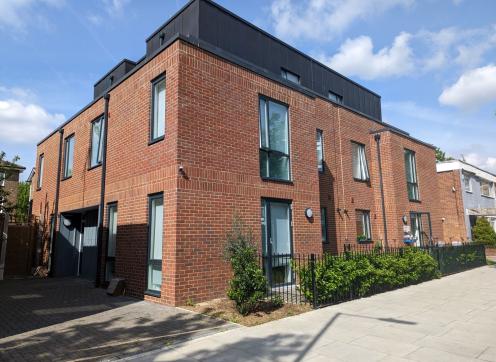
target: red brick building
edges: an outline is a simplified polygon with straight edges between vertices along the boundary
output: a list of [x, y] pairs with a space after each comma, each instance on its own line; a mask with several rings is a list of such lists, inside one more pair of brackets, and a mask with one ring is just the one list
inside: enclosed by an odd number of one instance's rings
[[[46, 235], [46, 260], [53, 275], [78, 275], [103, 281], [113, 276], [125, 278], [127, 294], [166, 304], [182, 304], [188, 299], [196, 301], [223, 296], [229, 276], [229, 268], [222, 256], [225, 236], [236, 213], [252, 229], [263, 253], [318, 253], [342, 250], [345, 244], [370, 244], [379, 241], [384, 245], [402, 245], [405, 232], [410, 226], [421, 244], [442, 236], [437, 184], [434, 148], [381, 121], [380, 96], [344, 77], [209, 1], [193, 0], [147, 39], [147, 54], [137, 63], [124, 59], [95, 85], [95, 100], [38, 144], [37, 187], [33, 199], [33, 213], [57, 231]], [[286, 279], [289, 266], [279, 266], [272, 276]]]

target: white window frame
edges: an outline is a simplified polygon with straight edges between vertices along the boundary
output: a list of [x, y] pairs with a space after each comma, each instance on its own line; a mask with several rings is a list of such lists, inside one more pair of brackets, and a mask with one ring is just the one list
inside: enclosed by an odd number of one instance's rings
[[364, 241], [368, 242], [372, 240], [371, 228], [370, 211], [370, 210], [357, 209], [356, 211], [355, 209], [356, 217], [356, 221], [357, 223], [360, 216], [360, 220], [362, 224], [362, 230], [357, 230], [357, 242], [359, 237], [359, 236], [364, 235], [367, 239]]
[[366, 154], [366, 146], [360, 143], [352, 141], [352, 170], [354, 179], [360, 181], [370, 181], [370, 176]]
[[[463, 173], [464, 190], [467, 192], [471, 193], [473, 192], [471, 178], [469, 174]], [[468, 185], [467, 183], [468, 180]]]
[[[485, 180], [481, 179], [480, 182], [480, 189], [481, 195], [485, 197], [494, 198], [494, 185], [492, 182]], [[487, 194], [483, 192], [484, 188], [484, 185], [487, 185], [487, 190], [488, 190]]]

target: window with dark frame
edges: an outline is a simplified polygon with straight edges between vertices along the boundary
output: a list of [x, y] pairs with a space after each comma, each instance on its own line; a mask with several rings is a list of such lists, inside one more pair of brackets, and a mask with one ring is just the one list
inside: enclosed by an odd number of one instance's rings
[[322, 242], [324, 243], [328, 243], [327, 223], [327, 210], [325, 207], [321, 207], [321, 228]]
[[269, 179], [290, 181], [289, 133], [288, 107], [284, 104], [261, 97], [259, 101], [260, 123], [260, 167], [261, 177]]
[[162, 76], [152, 82], [152, 99], [150, 133], [150, 141], [153, 142], [159, 140], [163, 138], [165, 134], [166, 116], [166, 81], [165, 76]]
[[117, 228], [118, 208], [117, 203], [112, 203], [108, 205], [108, 227], [107, 250], [107, 255], [105, 275], [105, 279], [107, 282], [111, 280], [115, 273], [115, 264], [116, 248]]
[[100, 165], [102, 163], [103, 153], [103, 144], [104, 124], [103, 120], [105, 119], [102, 115], [101, 117], [93, 121], [91, 125], [91, 141], [90, 164], [90, 168]]
[[323, 173], [324, 169], [324, 162], [323, 141], [323, 131], [319, 129], [317, 129], [316, 134], [316, 147], [317, 153], [318, 167], [318, 171]]
[[37, 188], [40, 189], [42, 188], [43, 180], [44, 161], [44, 154], [40, 154], [38, 161], [38, 171], [37, 184]]
[[285, 79], [291, 82], [298, 84], [300, 84], [300, 76], [287, 70], [283, 68], [281, 68], [281, 76]]
[[418, 183], [416, 167], [416, 157], [415, 152], [411, 150], [405, 149], [404, 151], [405, 165], [407, 185], [408, 197], [410, 201], [420, 201]]
[[73, 171], [74, 149], [74, 144], [75, 140], [74, 135], [74, 134], [69, 136], [65, 139], [64, 152], [64, 160], [63, 179], [68, 178], [72, 176], [73, 175]]
[[366, 155], [366, 150], [365, 145], [360, 143], [352, 142], [352, 156], [353, 178], [356, 180], [365, 181], [369, 181], [370, 177]]
[[163, 233], [163, 194], [149, 195], [149, 225], [148, 258], [147, 283], [147, 290], [156, 294], [160, 293], [162, 280], [162, 255]]
[[371, 241], [371, 232], [370, 215], [370, 211], [366, 210], [356, 210], [356, 222], [357, 242], [367, 242]]
[[329, 91], [328, 96], [329, 99], [334, 102], [339, 104], [343, 104], [343, 96], [340, 95], [331, 91]]

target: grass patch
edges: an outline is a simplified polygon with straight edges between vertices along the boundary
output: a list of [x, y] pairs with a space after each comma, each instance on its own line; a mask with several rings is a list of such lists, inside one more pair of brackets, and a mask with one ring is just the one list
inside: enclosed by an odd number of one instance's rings
[[486, 261], [487, 261], [487, 265], [492, 265], [490, 266], [496, 265], [496, 261], [493, 260], [489, 258], [487, 258]]
[[247, 326], [253, 326], [296, 315], [312, 310], [310, 305], [303, 304], [299, 305], [295, 304], [284, 304], [281, 306], [276, 306], [270, 302], [261, 302], [257, 308], [252, 312], [245, 316], [238, 312], [234, 302], [226, 298], [222, 298], [191, 305], [182, 306], [183, 308], [194, 312], [225, 320]]

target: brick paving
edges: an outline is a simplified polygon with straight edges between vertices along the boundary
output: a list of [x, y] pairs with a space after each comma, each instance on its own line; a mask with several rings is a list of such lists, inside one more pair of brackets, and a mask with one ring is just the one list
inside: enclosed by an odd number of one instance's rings
[[103, 289], [94, 288], [89, 281], [72, 278], [63, 279], [9, 280], [0, 282], [0, 361], [35, 361], [100, 360], [112, 360], [152, 350], [176, 343], [236, 327], [235, 325], [175, 308], [155, 304], [126, 297], [108, 297]]

